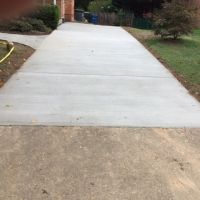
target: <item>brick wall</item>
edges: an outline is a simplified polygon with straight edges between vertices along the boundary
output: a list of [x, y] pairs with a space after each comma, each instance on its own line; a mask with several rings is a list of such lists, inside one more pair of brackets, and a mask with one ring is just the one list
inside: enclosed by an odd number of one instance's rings
[[74, 21], [74, 3], [75, 5], [74, 0], [65, 0], [65, 20], [68, 21]]
[[[61, 13], [61, 18], [62, 18], [66, 21], [74, 21], [74, 5], [75, 0], [56, 0], [56, 2], [60, 9]], [[37, 0], [38, 3], [42, 5], [49, 4], [51, 4], [55, 1], [51, 0]]]
[[38, 3], [42, 5], [49, 4], [53, 3], [53, 0], [37, 0]]

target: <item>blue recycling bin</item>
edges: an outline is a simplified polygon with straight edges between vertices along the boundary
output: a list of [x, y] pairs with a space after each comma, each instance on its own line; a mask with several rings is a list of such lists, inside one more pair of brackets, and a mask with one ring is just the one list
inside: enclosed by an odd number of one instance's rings
[[91, 17], [91, 23], [96, 24], [98, 24], [98, 15], [94, 14], [92, 14]]

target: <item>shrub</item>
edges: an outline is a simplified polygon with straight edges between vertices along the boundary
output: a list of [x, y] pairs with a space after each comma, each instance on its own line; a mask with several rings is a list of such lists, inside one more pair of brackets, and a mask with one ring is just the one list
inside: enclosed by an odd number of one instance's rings
[[24, 32], [28, 32], [37, 31], [47, 33], [51, 32], [51, 29], [46, 26], [43, 22], [44, 21], [32, 18], [18, 18], [20, 19], [10, 20], [4, 21], [0, 23], [0, 30], [3, 31], [7, 31]]
[[42, 32], [46, 32], [47, 33], [51, 31], [51, 29], [46, 26], [43, 21], [38, 19], [32, 18], [25, 18], [24, 21], [27, 22], [32, 25], [33, 29], [33, 30]]
[[179, 38], [181, 35], [185, 35], [190, 34], [195, 26], [196, 18], [196, 8], [191, 6], [191, 5], [184, 0], [172, 0], [171, 2], [167, 2], [163, 3], [162, 8], [154, 17], [155, 33], [156, 35], [160, 35], [163, 38], [168, 37], [172, 37], [175, 39]]
[[59, 12], [60, 14], [58, 6], [52, 5], [46, 5], [41, 7], [40, 7], [32, 14], [32, 18], [35, 18], [43, 21], [46, 26], [54, 30], [55, 29], [57, 28], [59, 21], [60, 17]]
[[87, 10], [89, 4], [91, 0], [75, 0], [75, 7], [79, 9]]
[[33, 26], [27, 22], [19, 20], [14, 20], [10, 22], [7, 26], [8, 30], [10, 31], [25, 32], [29, 32], [33, 30]]

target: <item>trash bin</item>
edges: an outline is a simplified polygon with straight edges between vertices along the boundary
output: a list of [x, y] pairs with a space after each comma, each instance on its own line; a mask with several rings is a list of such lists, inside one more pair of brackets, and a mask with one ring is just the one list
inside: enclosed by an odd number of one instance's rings
[[91, 17], [91, 23], [96, 24], [98, 24], [98, 15], [94, 14], [92, 14]]
[[80, 9], [76, 9], [75, 12], [75, 19], [76, 21], [80, 21], [80, 22], [84, 21], [84, 11]]
[[84, 12], [84, 17], [87, 21], [87, 22], [91, 23], [91, 13], [89, 12]]

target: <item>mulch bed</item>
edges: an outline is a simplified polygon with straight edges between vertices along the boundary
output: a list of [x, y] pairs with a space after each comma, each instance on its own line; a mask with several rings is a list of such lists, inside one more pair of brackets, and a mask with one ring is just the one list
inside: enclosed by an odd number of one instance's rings
[[0, 63], [0, 87], [2, 87], [9, 78], [18, 70], [29, 57], [33, 54], [35, 50], [30, 47], [20, 44], [15, 43], [15, 49], [11, 56], [8, 58], [2, 63]]
[[51, 32], [42, 32], [36, 31], [24, 32], [20, 32], [14, 31], [2, 30], [0, 27], [0, 31], [1, 33], [16, 34], [24, 35], [35, 36], [43, 36], [51, 34], [52, 30]]

